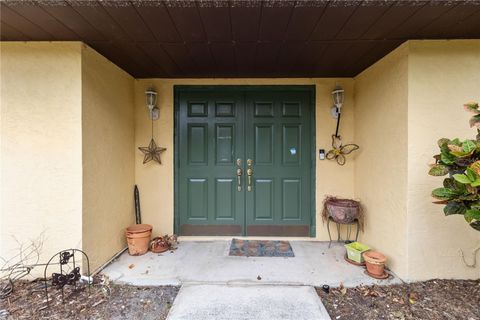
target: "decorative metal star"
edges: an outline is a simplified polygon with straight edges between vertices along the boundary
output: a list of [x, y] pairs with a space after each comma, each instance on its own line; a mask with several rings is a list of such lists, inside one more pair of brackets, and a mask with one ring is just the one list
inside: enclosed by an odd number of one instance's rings
[[160, 147], [158, 147], [156, 143], [153, 138], [152, 138], [148, 146], [149, 147], [141, 147], [137, 148], [143, 153], [144, 153], [144, 157], [143, 164], [145, 164], [152, 160], [162, 165], [160, 155], [164, 150], [165, 152], [166, 148]]

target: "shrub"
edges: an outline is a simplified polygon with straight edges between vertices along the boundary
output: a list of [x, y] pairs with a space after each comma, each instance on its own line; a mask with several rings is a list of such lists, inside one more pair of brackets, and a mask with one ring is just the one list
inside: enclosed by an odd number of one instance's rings
[[435, 162], [429, 170], [429, 174], [433, 176], [449, 176], [443, 180], [443, 187], [434, 189], [431, 194], [437, 201], [433, 202], [446, 205], [443, 210], [446, 216], [456, 214], [463, 215], [467, 223], [473, 228], [480, 231], [480, 122], [480, 111], [478, 103], [469, 103], [464, 105], [465, 109], [475, 114], [470, 120], [470, 127], [477, 127], [477, 137], [473, 140], [463, 140], [442, 138], [437, 142], [441, 152], [434, 156]]

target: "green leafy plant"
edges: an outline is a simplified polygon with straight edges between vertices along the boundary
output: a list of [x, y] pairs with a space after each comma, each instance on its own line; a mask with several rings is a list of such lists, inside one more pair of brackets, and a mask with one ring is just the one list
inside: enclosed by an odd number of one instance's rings
[[437, 200], [433, 203], [444, 204], [444, 212], [446, 216], [456, 214], [463, 215], [467, 223], [473, 228], [480, 231], [480, 109], [478, 103], [469, 103], [464, 105], [465, 109], [474, 114], [470, 120], [470, 126], [477, 128], [477, 136], [475, 140], [468, 140], [461, 141], [457, 139], [452, 140], [443, 138], [438, 141], [438, 145], [440, 149], [440, 153], [434, 156], [435, 162], [429, 170], [429, 174], [433, 176], [449, 176], [443, 180], [443, 187], [434, 189], [431, 195]]

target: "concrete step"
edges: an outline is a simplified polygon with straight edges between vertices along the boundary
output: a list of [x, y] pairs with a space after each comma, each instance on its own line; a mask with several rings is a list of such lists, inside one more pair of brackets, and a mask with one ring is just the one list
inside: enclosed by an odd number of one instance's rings
[[182, 285], [166, 320], [329, 320], [330, 318], [313, 287], [309, 286], [251, 285], [242, 286], [238, 285], [203, 285]]

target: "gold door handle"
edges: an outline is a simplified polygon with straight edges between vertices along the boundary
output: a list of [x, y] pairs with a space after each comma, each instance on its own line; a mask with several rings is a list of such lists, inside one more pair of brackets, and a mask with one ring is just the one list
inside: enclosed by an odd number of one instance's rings
[[239, 168], [237, 170], [237, 190], [240, 191], [242, 190], [241, 183], [242, 170], [243, 169]]
[[250, 159], [248, 159], [247, 162], [248, 167], [247, 171], [248, 183], [247, 189], [249, 192], [252, 191], [252, 177], [254, 173], [254, 171], [252, 167], [253, 163], [254, 162]]
[[243, 174], [243, 170], [240, 168], [241, 164], [241, 160], [240, 158], [236, 160], [238, 168], [236, 172], [237, 178], [237, 190], [240, 191], [242, 190], [241, 181], [241, 177]]

